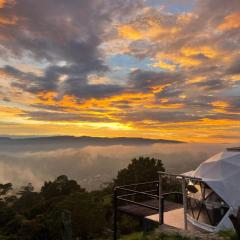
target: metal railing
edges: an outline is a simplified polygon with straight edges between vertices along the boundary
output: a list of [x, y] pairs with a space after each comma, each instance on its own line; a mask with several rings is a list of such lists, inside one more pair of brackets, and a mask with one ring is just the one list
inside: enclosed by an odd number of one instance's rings
[[[161, 193], [160, 195], [159, 181], [151, 181], [153, 182], [148, 182], [126, 185], [122, 186], [118, 186], [114, 188], [113, 200], [114, 210], [114, 234], [113, 239], [116, 240], [117, 238], [117, 213], [118, 209], [119, 201], [142, 207], [156, 211], [159, 215], [159, 223], [160, 225], [164, 223], [164, 200], [168, 198], [168, 197], [172, 195], [176, 197], [175, 201], [179, 196], [180, 194], [182, 198], [182, 193], [180, 192], [173, 192]], [[147, 203], [146, 199], [150, 199], [157, 200], [158, 202], [158, 207], [154, 206], [147, 204]], [[144, 190], [137, 190], [137, 188], [142, 187], [144, 186], [148, 186], [150, 187]], [[137, 196], [141, 196], [140, 200], [135, 198]], [[150, 188], [152, 184], [153, 188]]]
[[[118, 205], [119, 201], [131, 204], [153, 210], [158, 212], [159, 211], [159, 207], [157, 207], [144, 203], [144, 201], [140, 200], [136, 200], [135, 196], [139, 196], [147, 198], [154, 199], [159, 201], [158, 187], [159, 185], [158, 181], [152, 181], [150, 182], [146, 182], [121, 186], [118, 186], [114, 188], [113, 202], [114, 208], [114, 229], [113, 233], [114, 233], [113, 239], [116, 240], [117, 238], [117, 217]], [[137, 190], [137, 188], [142, 187], [144, 186], [149, 186], [149, 187], [153, 186], [153, 188], [145, 190]], [[161, 201], [163, 201], [162, 199], [161, 197]]]
[[[158, 190], [158, 183], [157, 181], [153, 181], [151, 182], [147, 182], [143, 183], [135, 184], [128, 185], [115, 187], [114, 192], [114, 202], [116, 203], [117, 200], [121, 200], [120, 201], [129, 203], [141, 206], [154, 210], [158, 211], [158, 208], [154, 207], [150, 205], [144, 204], [137, 200], [129, 199], [129, 197], [135, 197], [138, 195], [152, 199], [159, 199]], [[152, 189], [148, 190], [143, 190], [131, 189], [134, 187], [136, 188], [140, 186], [146, 186], [149, 185], [154, 185], [156, 186]], [[153, 194], [155, 192], [158, 194]], [[121, 192], [123, 193], [125, 194], [121, 194]]]
[[[164, 201], [168, 196], [172, 195], [176, 196], [181, 197], [184, 211], [184, 223], [186, 231], [187, 229], [187, 193], [186, 186], [188, 181], [202, 181], [202, 179], [197, 177], [193, 177], [182, 174], [177, 174], [165, 172], [158, 172], [159, 176], [158, 181], [146, 182], [139, 183], [120, 186], [114, 188], [113, 200], [114, 210], [114, 234], [113, 239], [116, 240], [117, 238], [117, 217], [118, 205], [119, 201], [130, 204], [143, 207], [149, 209], [159, 212], [159, 224], [164, 224]], [[166, 177], [172, 177], [181, 182], [181, 192], [163, 192], [163, 179]], [[153, 199], [158, 200], [158, 207], [147, 204], [148, 201], [144, 201], [144, 198]], [[139, 187], [149, 186], [150, 187], [151, 185], [155, 187], [153, 188], [142, 190], [138, 190]], [[136, 201], [136, 196], [142, 196], [137, 199]]]

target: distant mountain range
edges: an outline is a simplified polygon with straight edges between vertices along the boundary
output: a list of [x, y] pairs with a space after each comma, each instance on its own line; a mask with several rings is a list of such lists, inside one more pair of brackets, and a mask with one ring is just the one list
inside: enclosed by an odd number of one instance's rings
[[79, 137], [69, 136], [60, 136], [38, 137], [25, 137], [27, 138], [19, 137], [7, 137], [3, 136], [5, 137], [0, 137], [0, 150], [4, 150], [4, 148], [11, 148], [15, 149], [16, 148], [20, 150], [22, 148], [27, 149], [25, 148], [30, 148], [33, 150], [37, 150], [37, 149], [41, 150], [42, 148], [47, 149], [66, 147], [72, 148], [88, 146], [100, 146], [121, 145], [144, 145], [160, 143], [166, 143], [171, 144], [182, 143], [184, 142], [172, 140], [158, 139], [138, 138], [118, 137], [114, 138], [100, 137], [95, 137], [83, 136]]
[[101, 145], [104, 144], [110, 145], [123, 144], [144, 144], [165, 143], [184, 143], [181, 141], [172, 140], [158, 139], [139, 138], [119, 137], [112, 138], [102, 137], [97, 137], [83, 136], [79, 137], [71, 136], [51, 136], [43, 137], [45, 136], [37, 137], [17, 137], [13, 136], [15, 137], [0, 137], [0, 143], [11, 143], [15, 142], [18, 143], [23, 142], [21, 143], [26, 143], [30, 142], [32, 144], [37, 143], [35, 142], [41, 143], [45, 143], [50, 142], [54, 143], [63, 142], [69, 142], [86, 143], [90, 143], [95, 144], [97, 143]]

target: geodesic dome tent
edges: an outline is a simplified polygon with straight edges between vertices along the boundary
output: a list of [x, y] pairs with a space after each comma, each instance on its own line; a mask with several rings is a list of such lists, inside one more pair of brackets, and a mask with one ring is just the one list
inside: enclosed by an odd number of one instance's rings
[[204, 162], [194, 171], [187, 173], [188, 176], [200, 178], [203, 180], [200, 182], [189, 183], [189, 187], [194, 186], [195, 191], [188, 191], [188, 197], [189, 203], [188, 220], [195, 225], [206, 230], [214, 232], [226, 228], [233, 228], [232, 224], [229, 218], [229, 214], [234, 214], [240, 206], [240, 148], [232, 148], [215, 155]]
[[192, 174], [196, 177], [200, 177], [225, 201], [228, 205], [237, 210], [240, 206], [240, 151], [228, 150], [215, 155], [206, 161], [201, 164]]

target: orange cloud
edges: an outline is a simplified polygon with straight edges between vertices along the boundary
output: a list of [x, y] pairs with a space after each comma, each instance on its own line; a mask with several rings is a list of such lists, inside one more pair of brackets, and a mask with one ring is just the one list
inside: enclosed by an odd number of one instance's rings
[[240, 28], [240, 12], [236, 12], [234, 13], [233, 13], [225, 17], [223, 23], [222, 23], [218, 26], [218, 30], [223, 30], [221, 31], [229, 30], [233, 29]]
[[130, 106], [131, 105], [142, 105], [142, 104], [152, 100], [154, 95], [151, 93], [125, 93], [118, 95], [106, 98], [98, 99], [93, 98], [91, 99], [85, 100], [81, 102], [77, 101], [76, 97], [72, 96], [66, 95], [60, 100], [56, 100], [57, 93], [53, 92], [43, 92], [38, 94], [39, 99], [36, 99], [36, 103], [40, 103], [45, 105], [56, 106], [79, 109], [87, 109], [92, 108], [94, 109], [99, 108], [103, 108], [111, 110], [117, 110], [117, 104], [122, 102], [123, 101], [128, 101]]
[[176, 69], [176, 65], [168, 63], [164, 61], [160, 61], [162, 60], [158, 61], [157, 63], [153, 64], [154, 67], [161, 67], [159, 68], [167, 70], [171, 71], [175, 71]]
[[118, 28], [118, 33], [121, 37], [126, 38], [132, 40], [138, 40], [143, 38], [143, 37], [142, 33], [133, 27], [129, 25], [123, 25], [119, 27]]
[[159, 22], [154, 19], [146, 19], [144, 25], [144, 26], [141, 25], [137, 26], [133, 24], [120, 25], [117, 29], [119, 36], [127, 39], [132, 40], [148, 39], [153, 40], [163, 35], [170, 34], [174, 34], [180, 31], [179, 27], [173, 26], [165, 26], [163, 25]]
[[170, 61], [174, 63], [174, 64], [178, 64], [183, 67], [188, 67], [197, 66], [201, 64], [202, 62], [200, 60], [196, 59], [191, 56], [186, 56], [182, 53], [168, 53], [158, 52], [156, 56], [156, 61]]
[[13, 25], [17, 23], [18, 18], [17, 17], [9, 18], [0, 17], [0, 24], [3, 25]]
[[15, 0], [0, 0], [0, 8], [2, 8], [6, 6], [7, 5], [11, 5], [15, 4]]
[[192, 78], [191, 77], [188, 81], [187, 79], [187, 83], [191, 84], [194, 83], [198, 83], [203, 81], [207, 78], [204, 76], [197, 76]]
[[0, 8], [4, 8], [2, 7], [6, 4], [7, 0], [0, 0]]
[[[206, 46], [193, 46], [183, 47], [179, 49], [174, 52], [158, 52], [156, 55], [155, 60], [157, 61], [155, 65], [153, 66], [158, 66], [168, 70], [173, 71], [176, 69], [176, 65], [179, 65], [183, 67], [193, 67], [201, 65], [204, 62], [195, 56], [202, 55], [210, 59], [217, 59], [221, 58], [221, 60], [228, 61], [230, 60], [224, 56], [224, 54], [210, 46], [204, 45]], [[171, 62], [173, 64], [165, 63], [167, 62]]]
[[[155, 102], [155, 97], [154, 93], [160, 92], [169, 84], [166, 84], [162, 86], [157, 86], [152, 88], [152, 93], [125, 93], [118, 95], [106, 98], [98, 99], [93, 98], [80, 102], [73, 96], [66, 95], [60, 100], [56, 100], [56, 93], [52, 92], [39, 93], [39, 97], [35, 102], [48, 106], [58, 106], [64, 108], [63, 111], [75, 113], [84, 111], [89, 114], [97, 116], [100, 118], [106, 116], [111, 119], [116, 119], [115, 114], [123, 111], [122, 109], [122, 105], [125, 104], [129, 106], [129, 108], [142, 108], [143, 105], [147, 109], [179, 109], [183, 107], [183, 104], [179, 103], [169, 103], [167, 99], [162, 99], [160, 104]], [[101, 110], [104, 109], [105, 113]]]
[[18, 117], [22, 112], [23, 111], [19, 109], [14, 107], [11, 107], [0, 105], [0, 119], [3, 120], [13, 120], [13, 119]]
[[184, 56], [189, 57], [196, 55], [202, 54], [203, 55], [209, 58], [213, 58], [217, 56], [218, 56], [218, 52], [216, 50], [209, 46], [201, 46], [197, 47], [185, 47], [181, 49], [181, 52]]
[[210, 103], [213, 104], [211, 105], [215, 107], [214, 112], [219, 112], [226, 113], [227, 111], [227, 107], [228, 109], [229, 105], [227, 102], [221, 101], [217, 101]]
[[227, 80], [236, 81], [240, 81], [240, 74], [233, 74], [235, 75], [230, 75], [226, 77]]
[[212, 104], [214, 107], [225, 108], [229, 106], [230, 105], [226, 102], [222, 101], [214, 101], [216, 102], [212, 102]]

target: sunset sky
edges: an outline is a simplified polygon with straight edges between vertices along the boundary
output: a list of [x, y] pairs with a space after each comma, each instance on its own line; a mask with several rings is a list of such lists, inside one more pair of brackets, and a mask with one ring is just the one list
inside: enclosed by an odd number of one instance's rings
[[121, 136], [170, 139], [191, 142], [210, 142], [239, 143], [240, 137], [240, 0], [234, 0], [38, 0], [0, 0], [0, 135], [80, 135], [115, 137]]

